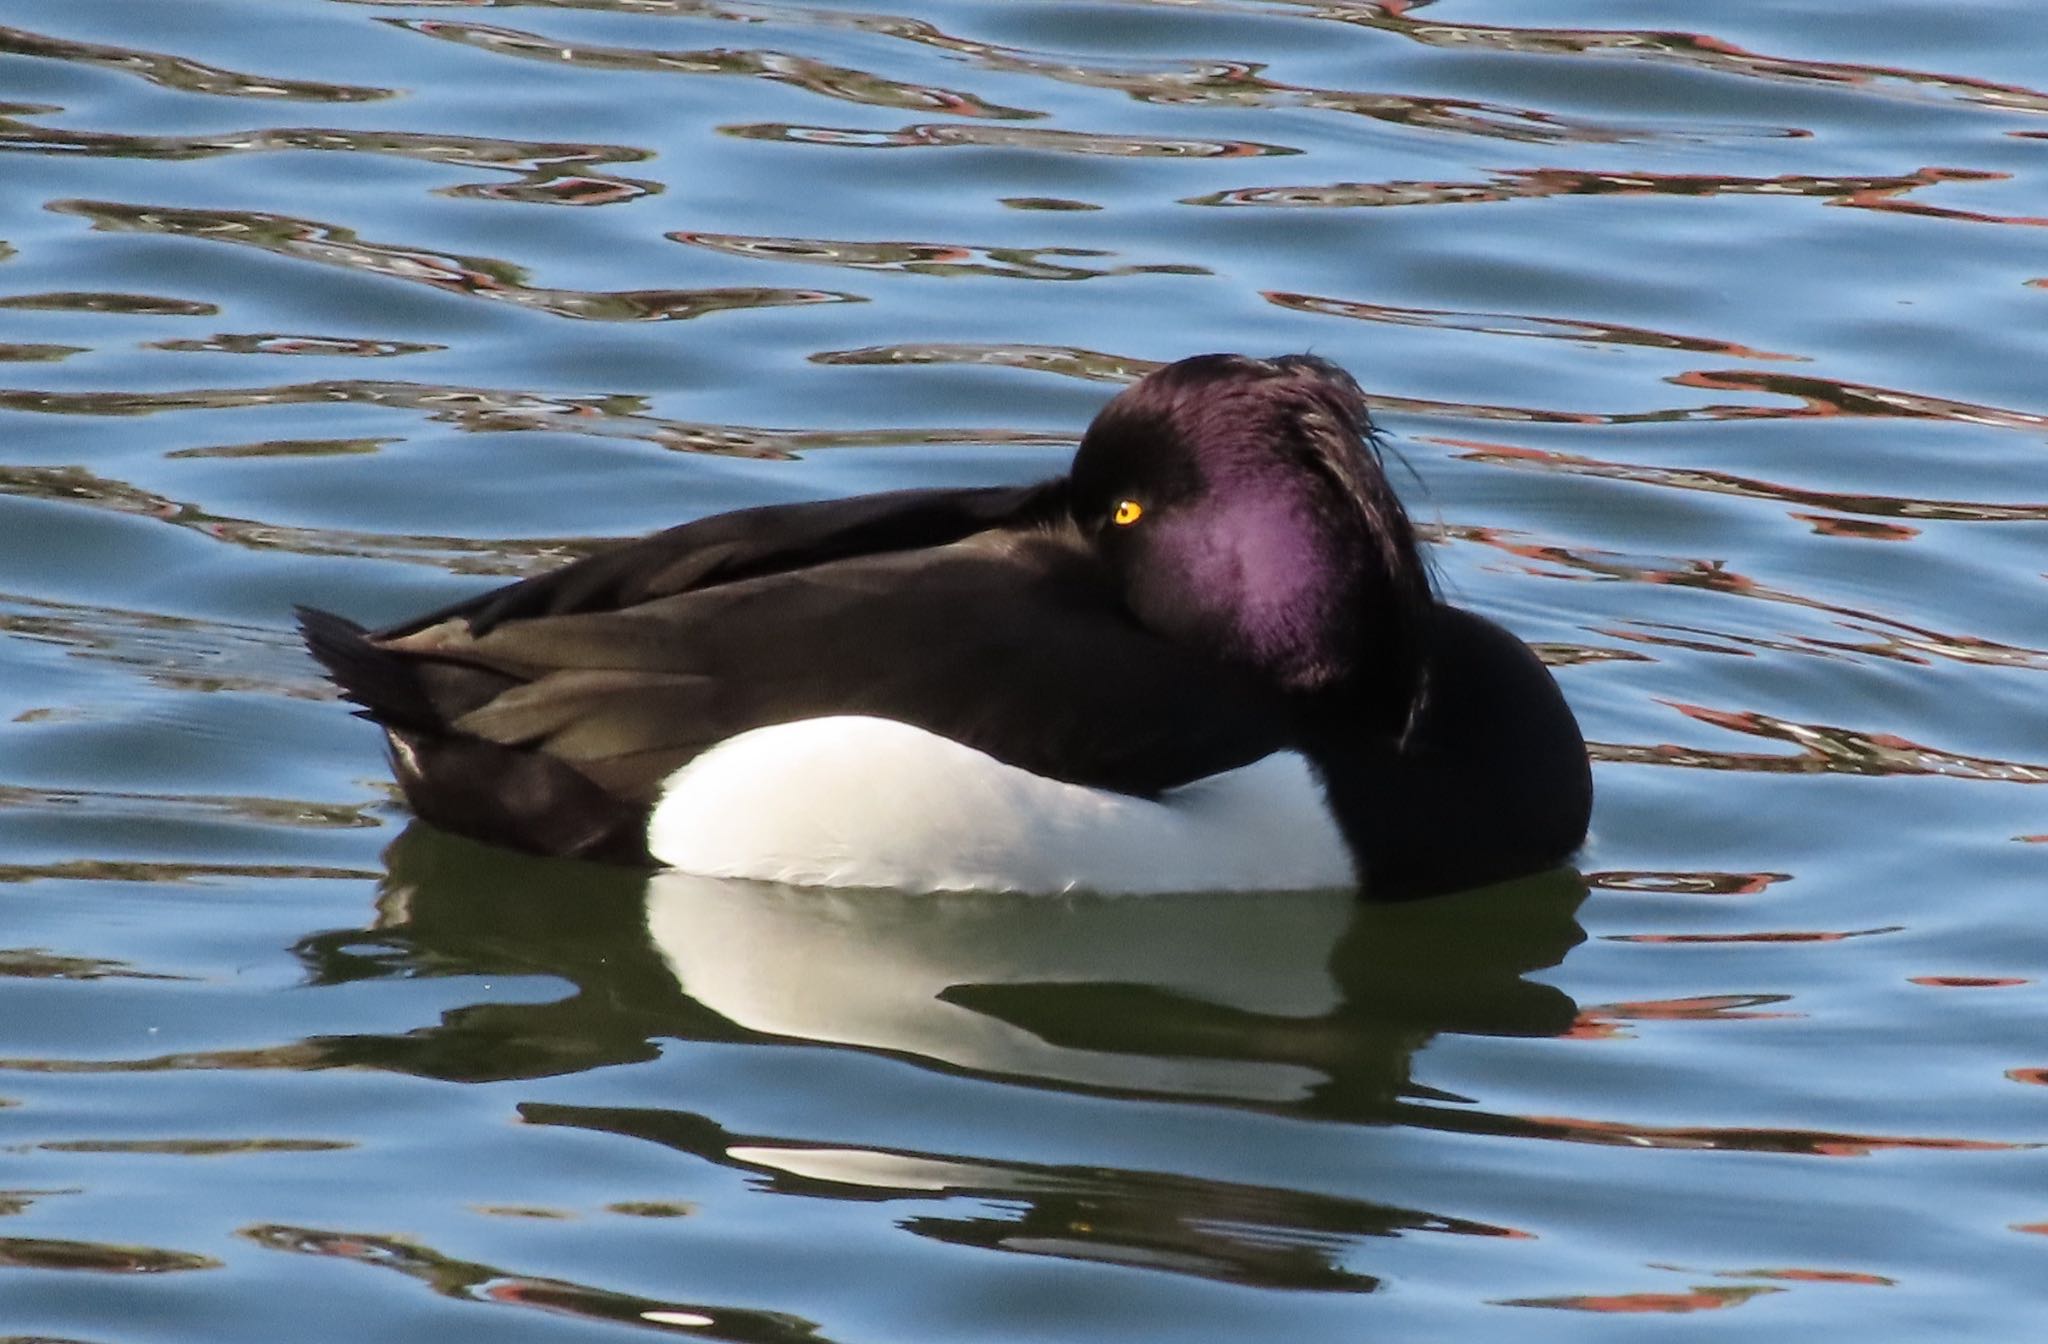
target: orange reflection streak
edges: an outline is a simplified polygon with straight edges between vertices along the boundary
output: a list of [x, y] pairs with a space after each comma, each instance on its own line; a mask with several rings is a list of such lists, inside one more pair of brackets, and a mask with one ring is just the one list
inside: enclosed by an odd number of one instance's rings
[[1758, 1296], [1787, 1290], [1767, 1285], [1743, 1286], [1701, 1286], [1684, 1293], [1647, 1292], [1613, 1295], [1585, 1295], [1501, 1300], [1497, 1305], [1581, 1311], [1605, 1314], [1682, 1314], [1733, 1307]]
[[521, 30], [477, 24], [387, 17], [378, 20], [391, 26], [492, 53], [596, 70], [749, 77], [783, 84], [826, 97], [862, 105], [926, 111], [976, 118], [1026, 119], [1044, 116], [1042, 112], [990, 103], [964, 92], [896, 81], [874, 74], [779, 51], [723, 49], [669, 51], [575, 43]]
[[1760, 350], [1730, 342], [1679, 335], [1625, 325], [1507, 313], [1407, 308], [1282, 291], [1261, 291], [1267, 301], [1285, 309], [1396, 325], [1497, 335], [1681, 350], [1727, 357], [1775, 361], [1806, 361], [1804, 356]]
[[[1894, 734], [1865, 732], [1836, 726], [1801, 723], [1751, 711], [1730, 711], [1669, 700], [1661, 701], [1693, 720], [1731, 731], [1794, 744], [1801, 749], [1797, 755], [1730, 754], [1722, 759], [1745, 762], [1727, 767], [1777, 772], [1899, 776], [1932, 775], [1980, 780], [2032, 784], [2048, 782], [2048, 766], [2012, 762], [1950, 752], [1916, 743]], [[1658, 747], [1656, 751], [1684, 751], [1675, 747]]]
[[250, 211], [180, 209], [72, 199], [52, 202], [46, 208], [91, 219], [95, 229], [113, 232], [155, 233], [251, 247], [275, 254], [419, 284], [451, 293], [503, 302], [567, 318], [607, 321], [682, 320], [735, 309], [864, 301], [861, 295], [812, 289], [727, 288], [601, 292], [537, 287], [526, 283], [525, 268], [503, 261], [361, 241], [353, 230], [297, 217]]
[[1788, 1282], [1836, 1284], [1866, 1286], [1896, 1286], [1898, 1281], [1889, 1277], [1866, 1272], [1810, 1269], [1806, 1268], [1788, 1267], [1714, 1271], [1715, 1277], [1734, 1278], [1754, 1278]]
[[1756, 1007], [1789, 1001], [1790, 995], [1770, 994], [1735, 995], [1731, 994], [1629, 1002], [1582, 1007], [1565, 1035], [1568, 1039], [1589, 1040], [1629, 1039], [1633, 1035], [1624, 1024], [1631, 1021], [1714, 1021], [1792, 1019], [1804, 1018], [1802, 1013], [1749, 1011]]
[[1826, 1157], [1861, 1157], [1888, 1151], [2006, 1152], [2032, 1150], [2040, 1144], [1935, 1137], [1879, 1136], [1842, 1132], [1742, 1127], [1684, 1126], [1649, 1126], [1557, 1116], [1502, 1117], [1517, 1136], [1554, 1139], [1600, 1145], [1655, 1148], [1765, 1152]]
[[1758, 895], [1774, 883], [1791, 880], [1792, 874], [1780, 872], [1744, 872], [1612, 870], [1585, 874], [1588, 885], [1599, 889], [1690, 895]]
[[460, 166], [503, 170], [517, 175], [513, 182], [454, 186], [439, 190], [446, 195], [580, 205], [635, 199], [662, 191], [661, 183], [592, 171], [592, 166], [649, 160], [651, 152], [636, 147], [575, 142], [541, 142], [436, 133], [349, 130], [321, 127], [262, 128], [211, 135], [156, 135], [46, 128], [0, 110], [0, 152], [173, 161], [182, 161], [245, 153], [336, 152], [383, 155]]
[[1867, 519], [1852, 519], [1792, 510], [1787, 512], [1789, 517], [1811, 524], [1815, 532], [1826, 536], [1877, 541], [1908, 541], [1920, 535], [1920, 529], [1903, 525], [1879, 522]]
[[[1716, 561], [1675, 559], [1658, 562], [1639, 560], [1611, 552], [1574, 549], [1519, 539], [1519, 534], [1491, 527], [1459, 526], [1440, 529], [1440, 536], [1487, 546], [1526, 561], [1522, 571], [1535, 576], [1558, 579], [1638, 582], [1696, 589], [1731, 596], [1775, 602], [1830, 614], [1846, 627], [1870, 638], [1853, 642], [1798, 634], [1779, 642], [1754, 636], [1637, 620], [1627, 623], [1640, 629], [1688, 631], [1730, 644], [1812, 654], [1839, 653], [1882, 657], [1916, 664], [1937, 657], [1965, 663], [2048, 669], [2048, 651], [2009, 645], [1972, 636], [1944, 633], [1865, 610], [1835, 604], [1765, 585]], [[1602, 632], [1647, 643], [1660, 642], [1653, 636], [1615, 630]]]
[[2048, 415], [1988, 406], [1876, 386], [1797, 374], [1754, 370], [1690, 371], [1670, 379], [1677, 385], [1715, 390], [1766, 393], [1794, 398], [1804, 404], [1800, 410], [1789, 412], [1758, 411], [1757, 418], [1831, 418], [1838, 417], [1931, 420], [2027, 430], [2048, 429]]
[[1962, 988], [1995, 988], [2025, 986], [2034, 982], [2030, 979], [2019, 977], [1997, 977], [1945, 975], [1909, 976], [1909, 983], [1931, 987]]
[[1657, 945], [1711, 945], [1734, 944], [1817, 943], [1842, 941], [1850, 938], [1904, 932], [1904, 926], [1884, 926], [1864, 929], [1843, 931], [1765, 931], [1723, 934], [1625, 934], [1601, 935], [1601, 940], [1622, 943]]
[[1803, 1018], [1801, 1013], [1751, 1011], [1769, 1005], [1789, 1002], [1792, 996], [1783, 994], [1723, 994], [1685, 997], [1661, 1000], [1632, 1001], [1589, 1007], [1583, 1012], [1628, 1020], [1689, 1021], [1769, 1020]]

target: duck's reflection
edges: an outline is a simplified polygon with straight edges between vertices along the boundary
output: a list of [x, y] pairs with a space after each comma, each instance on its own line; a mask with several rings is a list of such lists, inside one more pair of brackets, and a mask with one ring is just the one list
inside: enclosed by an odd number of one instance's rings
[[653, 1057], [661, 1039], [741, 1041], [777, 1038], [874, 1050], [1016, 1084], [1218, 1102], [1359, 1122], [1395, 1118], [1400, 1099], [1440, 1096], [1409, 1077], [1413, 1053], [1439, 1032], [1547, 1037], [1570, 1030], [1576, 1007], [1563, 992], [1524, 977], [1557, 964], [1584, 936], [1574, 916], [1586, 885], [1570, 871], [1419, 902], [1373, 906], [1343, 892], [1122, 897], [836, 892], [536, 861], [492, 851], [415, 826], [392, 847], [373, 927], [312, 935], [297, 949], [320, 984], [388, 975], [550, 976], [575, 991], [543, 1002], [485, 1002], [450, 1011], [436, 1027], [403, 1035], [329, 1038], [336, 1060], [461, 1079], [543, 1076]]
[[1122, 897], [828, 892], [660, 874], [648, 881], [647, 930], [687, 996], [737, 1025], [762, 1034], [888, 1051], [1005, 1079], [1131, 1094], [1239, 1101], [1360, 1119], [1404, 1095], [1433, 1095], [1408, 1080], [1411, 1054], [1438, 1031], [1549, 1036], [1569, 1029], [1575, 1007], [1564, 993], [1522, 977], [1559, 961], [1583, 936], [1573, 916], [1584, 887], [1572, 874], [1400, 906], [1367, 906], [1347, 892]]
[[[1216, 1105], [1355, 1123], [1413, 1123], [1457, 1100], [1412, 1080], [1414, 1053], [1439, 1032], [1556, 1036], [1571, 1029], [1576, 1007], [1563, 992], [1524, 977], [1556, 963], [1584, 936], [1575, 918], [1584, 881], [1568, 873], [1427, 901], [1375, 907], [1344, 893], [1117, 898], [824, 892], [660, 874], [651, 878], [504, 856], [415, 827], [394, 849], [375, 927], [310, 938], [300, 949], [321, 981], [399, 974], [548, 975], [575, 987], [552, 1001], [478, 1003], [449, 1012], [437, 1027], [399, 1035], [329, 1039], [327, 1059], [462, 1079], [538, 1076], [652, 1058], [661, 1039], [826, 1045], [879, 1053], [978, 1079], [1051, 1090]], [[524, 1119], [628, 1136], [751, 1174], [761, 1190], [813, 1198], [919, 1201], [902, 1228], [946, 1242], [1302, 1289], [1369, 1291], [1378, 1281], [1348, 1265], [1355, 1240], [1414, 1231], [1513, 1237], [1514, 1228], [1325, 1192], [1252, 1185], [1175, 1172], [1171, 1150], [1142, 1170], [1054, 1164], [732, 1131], [697, 1110], [527, 1103]]]

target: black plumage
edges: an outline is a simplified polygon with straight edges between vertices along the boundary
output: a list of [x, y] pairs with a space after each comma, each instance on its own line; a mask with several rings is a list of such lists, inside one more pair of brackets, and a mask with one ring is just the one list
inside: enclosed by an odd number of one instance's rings
[[[1313, 762], [1374, 895], [1440, 889], [1554, 864], [1583, 839], [1591, 793], [1582, 738], [1549, 673], [1519, 641], [1484, 619], [1435, 602], [1405, 517], [1385, 486], [1355, 383], [1321, 361], [1210, 356], [1175, 364], [1121, 394], [1085, 439], [1073, 475], [1033, 486], [909, 491], [726, 513], [620, 544], [552, 572], [374, 633], [318, 610], [299, 613], [309, 646], [347, 696], [390, 734], [395, 772], [416, 813], [441, 826], [520, 850], [645, 862], [644, 822], [665, 778], [712, 745], [748, 729], [828, 715], [871, 715], [913, 724], [1045, 777], [1146, 796], [1295, 747]], [[1131, 527], [1109, 521], [1119, 504], [1141, 501], [1145, 519]]]

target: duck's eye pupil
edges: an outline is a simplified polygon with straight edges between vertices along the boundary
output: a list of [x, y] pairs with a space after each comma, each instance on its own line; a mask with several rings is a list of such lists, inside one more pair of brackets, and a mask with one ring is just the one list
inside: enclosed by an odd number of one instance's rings
[[1136, 500], [1125, 499], [1118, 503], [1112, 515], [1112, 522], [1119, 526], [1129, 526], [1143, 517], [1144, 509]]

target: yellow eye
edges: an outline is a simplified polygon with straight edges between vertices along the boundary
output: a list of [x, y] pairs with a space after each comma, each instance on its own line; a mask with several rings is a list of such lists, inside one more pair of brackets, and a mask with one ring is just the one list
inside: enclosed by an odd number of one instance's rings
[[1112, 515], [1112, 522], [1118, 526], [1129, 526], [1143, 517], [1144, 509], [1136, 500], [1124, 499], [1118, 503]]

